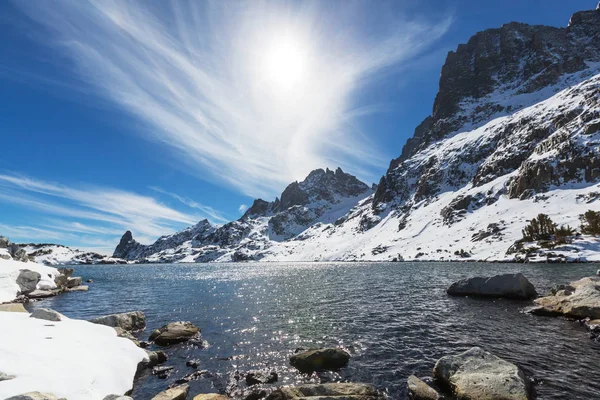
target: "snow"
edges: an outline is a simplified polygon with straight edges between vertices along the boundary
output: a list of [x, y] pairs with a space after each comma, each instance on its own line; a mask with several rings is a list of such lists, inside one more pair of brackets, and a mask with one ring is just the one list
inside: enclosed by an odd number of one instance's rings
[[64, 318], [61, 322], [51, 322], [30, 317], [29, 313], [0, 312], [0, 324], [2, 328], [0, 344], [0, 371], [17, 377], [0, 383], [0, 398], [5, 398], [31, 391], [47, 392], [71, 400], [101, 400], [109, 394], [123, 394], [131, 390], [138, 363], [147, 357], [145, 351], [139, 348], [128, 339], [117, 337], [116, 332], [113, 328], [84, 321]]
[[17, 296], [19, 289], [16, 280], [20, 273], [20, 270], [27, 269], [41, 273], [41, 279], [37, 286], [37, 289], [56, 289], [54, 278], [59, 274], [57, 269], [33, 262], [22, 262], [9, 259], [7, 260], [0, 257], [0, 303], [13, 301]]

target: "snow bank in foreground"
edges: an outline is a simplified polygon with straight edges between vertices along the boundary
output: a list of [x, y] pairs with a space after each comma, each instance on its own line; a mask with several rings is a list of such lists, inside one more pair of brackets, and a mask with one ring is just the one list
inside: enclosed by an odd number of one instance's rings
[[57, 269], [33, 262], [21, 262], [10, 259], [8, 260], [0, 258], [0, 303], [9, 302], [15, 299], [19, 291], [19, 287], [16, 282], [17, 278], [20, 274], [20, 270], [27, 269], [41, 273], [41, 279], [37, 286], [38, 289], [55, 289], [56, 285], [53, 279], [59, 274]]
[[137, 347], [130, 340], [118, 337], [113, 328], [80, 320], [65, 319], [59, 322], [52, 322], [33, 318], [27, 313], [0, 312], [0, 371], [17, 377], [0, 383], [0, 399], [32, 391], [46, 392], [72, 400], [100, 400], [109, 394], [123, 394], [132, 388], [134, 376], [139, 362], [146, 358], [145, 351]]

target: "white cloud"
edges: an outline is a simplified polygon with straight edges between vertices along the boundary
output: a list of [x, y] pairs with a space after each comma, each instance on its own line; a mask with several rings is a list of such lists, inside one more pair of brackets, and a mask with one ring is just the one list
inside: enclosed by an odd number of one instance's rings
[[[74, 236], [65, 236], [64, 232], [92, 235], [92, 237], [121, 235], [125, 230], [132, 230], [140, 242], [150, 243], [159, 236], [196, 223], [202, 216], [186, 214], [164, 205], [153, 198], [116, 189], [94, 186], [75, 188], [51, 182], [46, 182], [23, 176], [0, 174], [0, 202], [11, 203], [23, 208], [36, 210], [46, 217], [47, 229], [28, 228], [30, 233], [28, 236], [18, 235], [17, 236], [43, 239], [40, 234], [49, 239], [74, 239]], [[66, 219], [56, 220], [56, 216], [64, 217]], [[48, 232], [54, 232], [51, 236]]]
[[191, 208], [197, 209], [207, 216], [211, 223], [216, 224], [220, 223], [229, 222], [231, 218], [229, 218], [220, 211], [215, 209], [212, 207], [204, 205], [186, 197], [182, 196], [176, 194], [162, 189], [158, 187], [150, 187], [150, 189], [162, 194], [166, 195], [182, 203]]
[[241, 204], [238, 209], [239, 213], [244, 213], [248, 208], [249, 207], [245, 204]]
[[[49, 1], [15, 1], [16, 6], [48, 30], [47, 42], [72, 58], [74, 69], [102, 95], [147, 124], [140, 134], [172, 149], [172, 160], [182, 160], [193, 173], [253, 196], [272, 196], [289, 182], [303, 177], [314, 168], [339, 166], [372, 181], [390, 161], [366, 136], [352, 128], [351, 120], [360, 117], [370, 106], [353, 101], [357, 90], [386, 68], [400, 65], [416, 55], [446, 32], [451, 21], [448, 17], [437, 20], [411, 19], [398, 10], [381, 10], [369, 19], [374, 10], [385, 4], [366, 2], [339, 2], [335, 8], [328, 2], [287, 3], [270, 1], [226, 2], [160, 2], [59, 0]], [[296, 59], [293, 66], [286, 57]]]

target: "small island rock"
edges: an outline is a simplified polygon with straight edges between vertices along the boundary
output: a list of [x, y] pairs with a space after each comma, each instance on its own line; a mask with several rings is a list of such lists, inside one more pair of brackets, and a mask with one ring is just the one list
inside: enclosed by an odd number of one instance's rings
[[474, 296], [517, 299], [529, 299], [537, 297], [537, 293], [534, 287], [524, 275], [520, 273], [514, 274], [506, 274], [489, 277], [474, 277], [463, 279], [452, 284], [447, 290], [448, 295], [461, 296]]
[[326, 348], [322, 349], [313, 349], [296, 354], [290, 357], [290, 364], [303, 373], [311, 373], [315, 371], [336, 370], [346, 366], [349, 362], [350, 356], [347, 352], [339, 348]]
[[179, 343], [198, 338], [201, 330], [190, 322], [177, 321], [179, 322], [172, 322], [152, 332], [149, 339], [159, 345], [167, 345]]
[[522, 371], [515, 365], [477, 347], [473, 348], [457, 355], [442, 357], [436, 364], [433, 371], [433, 375], [440, 387], [447, 388], [458, 400], [530, 400], [530, 387]]

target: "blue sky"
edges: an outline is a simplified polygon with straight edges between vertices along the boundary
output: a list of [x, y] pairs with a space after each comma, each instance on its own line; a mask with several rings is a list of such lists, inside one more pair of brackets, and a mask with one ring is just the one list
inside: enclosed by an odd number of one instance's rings
[[572, 12], [596, 7], [593, 0], [446, 0], [274, 2], [101, 1], [33, 0], [0, 3], [0, 120], [2, 132], [0, 164], [0, 233], [20, 242], [54, 242], [110, 254], [126, 228], [144, 243], [207, 218], [217, 224], [238, 218], [256, 196], [271, 200], [291, 181], [303, 178], [311, 169], [338, 166], [371, 184], [379, 179], [420, 121], [430, 113], [445, 55], [476, 32], [512, 21], [565, 27]]

